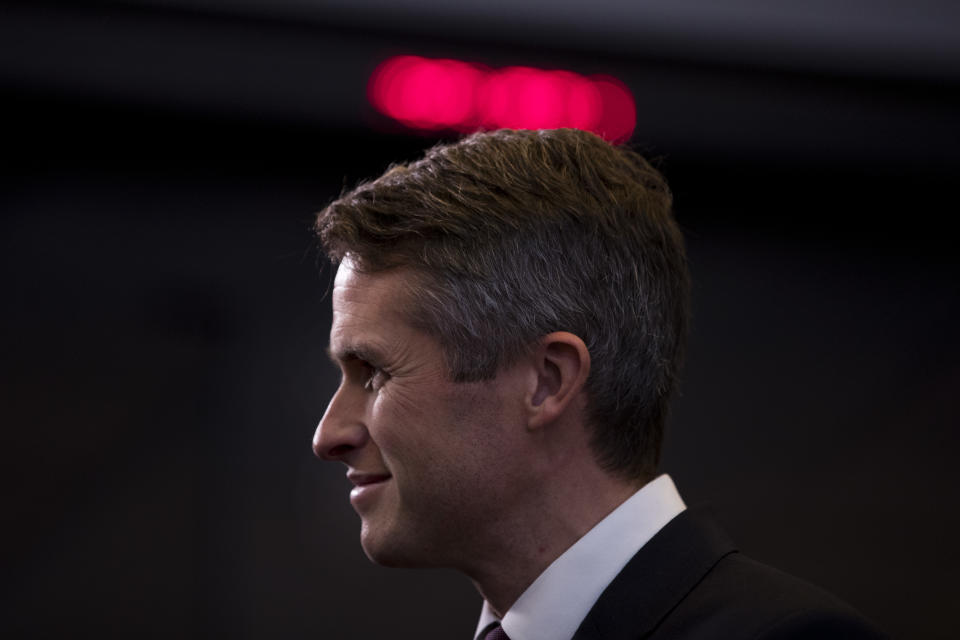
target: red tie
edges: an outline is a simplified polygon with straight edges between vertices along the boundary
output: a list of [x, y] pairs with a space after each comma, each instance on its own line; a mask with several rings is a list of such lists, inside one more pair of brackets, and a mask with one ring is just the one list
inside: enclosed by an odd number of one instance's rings
[[510, 640], [509, 638], [502, 628], [499, 622], [495, 622], [487, 631], [483, 637], [483, 640]]

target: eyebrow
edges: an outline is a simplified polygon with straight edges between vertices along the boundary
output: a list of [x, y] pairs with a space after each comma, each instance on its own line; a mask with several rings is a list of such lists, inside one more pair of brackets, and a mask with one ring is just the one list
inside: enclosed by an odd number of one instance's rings
[[383, 362], [384, 358], [380, 351], [369, 345], [358, 344], [354, 345], [350, 345], [342, 349], [335, 351], [328, 346], [326, 352], [331, 361], [336, 365], [355, 359], [362, 360], [370, 364], [379, 364]]

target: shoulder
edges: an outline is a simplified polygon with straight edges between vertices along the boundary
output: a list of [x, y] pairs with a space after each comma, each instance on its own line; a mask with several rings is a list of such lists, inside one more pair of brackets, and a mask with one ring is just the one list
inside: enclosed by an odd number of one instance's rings
[[732, 553], [723, 557], [662, 620], [653, 637], [729, 637], [762, 639], [823, 638], [882, 638], [887, 637], [854, 609], [825, 590], [738, 553]]
[[795, 612], [778, 620], [755, 636], [759, 640], [765, 640], [836, 639], [867, 640], [887, 638], [889, 637], [858, 614], [846, 612], [810, 610]]
[[634, 640], [638, 638], [746, 638], [767, 639], [790, 638], [881, 638], [885, 637], [851, 606], [816, 586], [743, 555], [706, 511], [691, 508], [671, 521], [635, 555], [603, 593], [580, 626], [575, 640]]

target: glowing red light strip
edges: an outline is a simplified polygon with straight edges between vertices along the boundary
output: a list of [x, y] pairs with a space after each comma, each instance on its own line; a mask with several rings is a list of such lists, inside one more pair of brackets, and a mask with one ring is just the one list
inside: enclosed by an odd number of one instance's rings
[[551, 71], [525, 67], [487, 68], [480, 65], [445, 59], [430, 59], [414, 56], [399, 56], [388, 59], [378, 66], [371, 76], [368, 88], [369, 98], [374, 107], [382, 113], [410, 127], [424, 130], [451, 129], [461, 131], [502, 128], [529, 129], [569, 127], [592, 131], [610, 141], [619, 142], [631, 137], [636, 123], [636, 110], [634, 98], [624, 83], [610, 76], [584, 76], [568, 71]]

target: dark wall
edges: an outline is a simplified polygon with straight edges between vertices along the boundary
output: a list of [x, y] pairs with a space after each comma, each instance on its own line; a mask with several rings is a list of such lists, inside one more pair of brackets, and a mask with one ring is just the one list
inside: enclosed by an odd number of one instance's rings
[[[312, 215], [346, 185], [418, 153], [436, 139], [313, 123], [156, 107], [11, 85], [3, 90], [5, 148], [0, 196], [0, 260], [4, 276], [2, 366], [6, 550], [0, 628], [14, 638], [88, 634], [140, 637], [382, 637], [430, 616], [429, 638], [470, 637], [481, 602], [465, 578], [447, 572], [386, 570], [370, 565], [361, 550], [342, 468], [313, 459], [309, 439], [337, 380], [324, 355], [331, 278], [308, 233]], [[947, 638], [952, 630], [953, 577], [960, 566], [951, 542], [960, 536], [956, 489], [960, 407], [960, 261], [951, 227], [956, 166], [948, 150], [934, 150], [919, 167], [902, 157], [860, 164], [855, 149], [839, 158], [752, 141], [735, 151], [689, 140], [665, 146], [639, 132], [635, 139], [656, 154], [675, 191], [677, 215], [686, 232], [694, 278], [694, 325], [683, 392], [676, 404], [664, 462], [689, 503], [711, 503], [746, 552], [836, 592], [900, 637]]]

